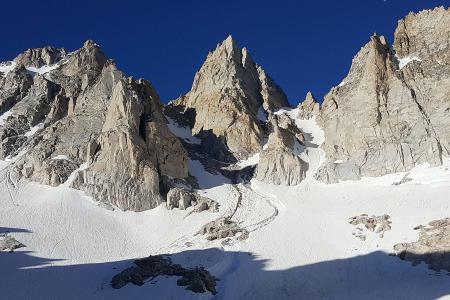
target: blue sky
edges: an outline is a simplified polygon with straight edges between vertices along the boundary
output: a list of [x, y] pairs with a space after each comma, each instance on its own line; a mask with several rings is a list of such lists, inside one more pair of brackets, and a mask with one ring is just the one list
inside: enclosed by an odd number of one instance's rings
[[144, 77], [152, 82], [165, 102], [186, 92], [190, 89], [194, 75], [210, 51], [230, 33], [240, 45], [248, 48], [254, 58], [275, 80], [284, 90], [293, 104], [298, 103], [310, 89], [320, 100], [333, 85], [338, 84], [347, 73], [353, 57], [374, 32], [387, 36], [390, 43], [398, 20], [410, 12], [442, 5], [449, 8], [450, 1], [424, 0], [373, 0], [309, 1], [213, 1], [136, 1], [96, 0], [86, 1], [25, 0], [21, 1], [3, 1], [2, 6], [2, 23], [0, 61], [9, 60], [28, 48], [47, 46], [63, 47], [71, 51], [80, 48], [86, 39], [92, 39], [99, 43], [108, 56], [115, 59], [120, 69], [135, 77]]

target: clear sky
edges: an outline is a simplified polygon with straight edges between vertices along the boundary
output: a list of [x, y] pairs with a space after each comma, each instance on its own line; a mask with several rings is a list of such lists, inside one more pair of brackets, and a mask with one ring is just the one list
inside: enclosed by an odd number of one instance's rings
[[70, 51], [80, 48], [85, 40], [92, 39], [99, 43], [106, 54], [117, 61], [119, 68], [129, 75], [146, 78], [151, 81], [165, 102], [190, 90], [195, 72], [199, 69], [209, 51], [213, 50], [228, 34], [232, 34], [239, 44], [248, 48], [254, 58], [275, 80], [285, 91], [291, 103], [296, 104], [310, 89], [320, 100], [333, 85], [337, 85], [347, 73], [353, 57], [374, 32], [387, 36], [390, 43], [398, 20], [410, 12], [442, 5], [450, 7], [450, 0], [392, 0], [264, 1], [227, 0], [223, 1], [175, 1], [79, 0], [75, 1], [61, 0], [18, 0], [12, 1], [2, 1], [1, 8], [0, 61], [9, 60], [28, 48], [47, 46], [63, 47]]

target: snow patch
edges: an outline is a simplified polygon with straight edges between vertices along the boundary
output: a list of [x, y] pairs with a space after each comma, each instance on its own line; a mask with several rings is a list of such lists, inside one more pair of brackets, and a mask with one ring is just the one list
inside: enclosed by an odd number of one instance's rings
[[193, 144], [201, 144], [201, 140], [198, 138], [193, 136], [192, 133], [191, 129], [192, 128], [179, 126], [173, 119], [167, 116], [166, 117], [167, 121], [168, 119], [168, 123], [167, 125], [169, 129], [173, 134], [187, 142]]
[[409, 56], [402, 58], [398, 58], [400, 57], [396, 56], [399, 62], [399, 68], [400, 70], [404, 68], [405, 66], [414, 61], [416, 61], [421, 62], [422, 60], [416, 56]]
[[59, 64], [49, 65], [45, 65], [38, 68], [31, 66], [26, 67], [27, 70], [33, 73], [38, 73], [36, 74], [42, 75], [52, 71], [58, 68], [59, 68], [60, 64], [58, 63]]
[[259, 152], [254, 154], [245, 160], [240, 160], [237, 164], [238, 167], [243, 168], [250, 166], [253, 166], [259, 163], [260, 159], [261, 153], [260, 154]]
[[225, 177], [219, 173], [217, 174], [213, 174], [206, 171], [202, 163], [197, 160], [193, 160], [189, 159], [188, 164], [189, 169], [189, 173], [194, 176], [197, 180], [200, 188], [209, 188], [229, 183], [229, 179]]
[[31, 129], [27, 132], [25, 134], [26, 137], [30, 137], [34, 135], [36, 132], [44, 127], [44, 122], [42, 122], [38, 124], [30, 128]]
[[63, 186], [70, 187], [70, 186], [76, 178], [78, 172], [86, 170], [89, 166], [90, 165], [86, 162], [82, 164], [81, 164], [78, 169], [74, 170], [70, 175], [67, 180], [63, 183]]
[[342, 164], [343, 162], [343, 160], [336, 160], [335, 159], [334, 164]]
[[13, 61], [9, 62], [1, 63], [0, 66], [0, 72], [3, 73], [3, 77], [6, 77], [8, 73], [16, 67], [16, 63]]
[[53, 160], [62, 160], [73, 161], [71, 160], [65, 155], [57, 155], [57, 156], [50, 158]]
[[3, 126], [7, 118], [12, 115], [12, 109], [9, 110], [5, 112], [1, 115], [0, 116], [0, 126]]
[[347, 82], [343, 81], [338, 85], [337, 86], [337, 87], [341, 87], [345, 85], [346, 83]]

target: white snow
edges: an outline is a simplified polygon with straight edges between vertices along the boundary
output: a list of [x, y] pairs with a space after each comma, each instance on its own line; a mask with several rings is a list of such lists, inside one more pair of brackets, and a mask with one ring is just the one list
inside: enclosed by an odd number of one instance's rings
[[197, 160], [193, 160], [189, 159], [188, 163], [189, 169], [190, 174], [196, 177], [199, 182], [200, 187], [204, 189], [229, 183], [230, 182], [227, 178], [220, 174], [212, 174], [206, 171], [204, 167], [201, 162]]
[[45, 65], [38, 68], [33, 66], [30, 66], [26, 67], [27, 70], [33, 73], [36, 73], [42, 75], [52, 71], [56, 69], [61, 65], [59, 64], [56, 64], [52, 65]]
[[337, 87], [341, 87], [345, 85], [346, 83], [347, 82], [343, 81], [338, 85], [337, 86]]
[[[419, 233], [412, 228], [439, 218], [449, 217], [450, 159], [445, 159], [443, 166], [432, 168], [426, 164], [415, 167], [408, 176], [412, 180], [400, 185], [391, 185], [403, 178], [406, 172], [329, 185], [313, 180], [312, 176], [326, 157], [319, 147], [324, 142], [324, 134], [314, 119], [298, 120], [294, 109], [285, 110], [307, 134], [306, 145], [296, 148], [300, 156], [310, 162], [311, 168], [301, 185], [291, 187], [275, 186], [252, 180], [250, 185], [233, 185], [222, 175], [208, 173], [199, 160], [189, 160], [189, 172], [198, 179], [200, 187], [198, 192], [217, 201], [220, 205], [219, 212], [191, 213], [177, 209], [168, 211], [164, 204], [152, 210], [138, 213], [106, 210], [84, 194], [69, 187], [77, 172], [90, 167], [85, 163], [72, 174], [67, 182], [56, 188], [32, 183], [20, 184], [16, 190], [8, 179], [8, 162], [0, 162], [0, 232], [10, 231], [12, 236], [27, 246], [12, 253], [0, 252], [1, 299], [165, 299], [438, 299], [450, 298], [449, 278], [445, 272], [439, 273], [429, 270], [424, 263], [414, 267], [410, 263], [388, 255], [396, 243], [416, 241]], [[130, 285], [115, 291], [108, 284], [113, 276], [131, 264], [130, 259], [171, 252], [173, 262], [188, 266], [203, 266], [219, 279], [217, 296], [192, 293], [176, 285], [177, 278], [158, 277], [140, 287]], [[227, 246], [218, 241], [208, 241], [196, 232], [206, 223], [223, 216], [228, 216], [233, 212], [234, 221], [250, 232], [249, 238], [243, 242], [232, 238]], [[377, 215], [390, 214], [393, 229], [386, 232], [383, 238], [373, 233], [367, 233], [365, 242], [352, 236], [357, 229], [348, 223], [349, 218], [363, 213]], [[53, 158], [66, 158], [61, 154]]]
[[[52, 65], [45, 65], [38, 68], [33, 66], [27, 66], [26, 68], [29, 72], [36, 73], [42, 75], [52, 71], [56, 69], [60, 66], [60, 62], [56, 64]], [[12, 70], [16, 67], [16, 63], [13, 61], [9, 62], [8, 62], [0, 64], [0, 72], [2, 72], [4, 77]], [[68, 61], [66, 61], [62, 63], [66, 63]]]
[[336, 160], [335, 159], [334, 164], [342, 164], [343, 162], [343, 160]]
[[0, 66], [0, 72], [3, 73], [3, 77], [6, 77], [9, 72], [15, 68], [16, 64], [14, 61], [10, 61], [10, 62], [1, 63]]
[[408, 56], [403, 58], [399, 58], [397, 55], [397, 58], [399, 62], [399, 68], [400, 70], [404, 68], [405, 66], [414, 61], [418, 61], [420, 62], [422, 61], [419, 57], [415, 56]]
[[192, 135], [192, 133], [191, 129], [192, 128], [179, 126], [174, 120], [167, 116], [166, 117], [167, 121], [168, 119], [168, 127], [171, 132], [178, 137], [183, 139], [185, 141], [192, 144], [200, 144], [201, 140], [198, 138]]
[[72, 161], [66, 156], [68, 155], [57, 155], [51, 158], [53, 160], [63, 160]]
[[42, 122], [35, 125], [36, 126], [31, 127], [29, 131], [25, 133], [26, 138], [27, 137], [30, 137], [34, 135], [36, 132], [44, 127], [44, 122]]
[[12, 115], [12, 111], [11, 109], [5, 112], [1, 115], [0, 116], [0, 126], [3, 126], [7, 118]]
[[237, 164], [238, 167], [243, 168], [250, 166], [257, 165], [260, 159], [260, 155], [262, 155], [258, 152], [249, 157], [248, 159], [239, 161]]

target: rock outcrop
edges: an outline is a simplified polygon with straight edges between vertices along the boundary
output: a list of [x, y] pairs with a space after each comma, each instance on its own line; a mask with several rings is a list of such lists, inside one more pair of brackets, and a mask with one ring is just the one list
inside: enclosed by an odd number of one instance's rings
[[[327, 160], [317, 174], [318, 179], [328, 182], [335, 182], [341, 179], [358, 179], [363, 176], [379, 176], [384, 174], [409, 170], [418, 164], [427, 162], [434, 166], [442, 163], [442, 158], [449, 155], [450, 147], [450, 75], [450, 11], [443, 8], [438, 8], [415, 14], [411, 14], [399, 22], [395, 35], [394, 48], [390, 46], [384, 37], [375, 34], [354, 58], [349, 74], [339, 86], [334, 88], [326, 95], [320, 114], [319, 121], [325, 132], [325, 142], [322, 146], [326, 153]], [[339, 165], [334, 161], [342, 161]]]
[[[370, 218], [366, 213], [361, 215], [350, 218], [349, 223], [355, 226], [362, 225], [369, 231], [377, 233], [383, 239], [385, 232], [391, 230], [391, 223], [389, 215], [384, 215], [378, 216], [372, 215]], [[362, 230], [359, 226], [358, 228], [360, 232], [354, 235], [361, 239], [362, 237], [366, 238], [362, 234]]]
[[261, 181], [273, 184], [282, 185], [297, 185], [305, 178], [308, 167], [308, 163], [299, 157], [304, 150], [304, 137], [301, 131], [295, 125], [292, 120], [285, 114], [280, 115], [271, 115], [270, 120], [273, 128], [268, 140], [267, 145], [263, 150], [258, 164], [255, 171], [255, 178]]
[[244, 240], [248, 238], [249, 234], [247, 230], [240, 227], [236, 222], [231, 220], [231, 218], [223, 217], [216, 220], [210, 222], [206, 224], [201, 228], [197, 234], [202, 235], [206, 235], [206, 239], [210, 241], [215, 240], [228, 238], [235, 237], [239, 240]]
[[254, 153], [259, 152], [262, 146], [265, 134], [261, 120], [261, 116], [272, 110], [289, 105], [286, 97], [283, 92], [266, 73], [261, 67], [255, 64], [246, 48], [241, 49], [230, 35], [223, 43], [219, 44], [214, 52], [208, 54], [206, 61], [195, 76], [191, 91], [186, 95], [172, 102], [172, 106], [181, 106], [186, 110], [190, 109], [195, 111], [195, 119], [193, 129], [193, 134], [202, 135], [204, 148], [210, 150], [210, 155], [220, 160], [232, 161], [238, 159], [245, 159]]
[[173, 276], [180, 277], [177, 281], [177, 286], [186, 286], [186, 289], [196, 293], [204, 293], [209, 292], [214, 295], [217, 294], [216, 285], [218, 279], [213, 276], [205, 269], [201, 267], [189, 268], [182, 267], [181, 265], [172, 263], [170, 257], [160, 255], [156, 256], [150, 256], [146, 258], [138, 259], [134, 261], [135, 266], [126, 269], [113, 277], [110, 284], [115, 289], [119, 289], [130, 283], [135, 285], [142, 286], [148, 279], [152, 280], [159, 276]]
[[184, 210], [192, 206], [193, 208], [192, 212], [200, 212], [205, 211], [218, 212], [219, 204], [215, 201], [206, 197], [204, 197], [194, 192], [181, 187], [175, 187], [170, 190], [167, 194], [167, 198], [166, 205], [169, 210], [176, 208]]
[[430, 222], [427, 226], [420, 226], [414, 229], [420, 229], [418, 242], [396, 244], [394, 247], [398, 257], [403, 260], [411, 261], [413, 265], [417, 265], [423, 262], [429, 265], [429, 268], [436, 271], [445, 270], [450, 272], [450, 255], [449, 251], [450, 247], [450, 219], [448, 218]]
[[0, 78], [0, 112], [7, 115], [0, 125], [1, 144], [0, 151], [2, 158], [13, 157], [13, 169], [20, 176], [45, 184], [56, 186], [63, 183], [85, 191], [96, 200], [111, 204], [123, 210], [139, 211], [155, 207], [163, 201], [162, 190], [171, 189], [163, 186], [174, 179], [182, 179], [188, 177], [187, 155], [178, 138], [171, 133], [167, 126], [167, 121], [162, 111], [163, 107], [158, 95], [148, 81], [129, 78], [117, 69], [113, 61], [108, 59], [97, 44], [88, 40], [80, 50], [69, 53], [62, 49], [51, 48], [29, 49], [14, 60], [15, 68]]
[[25, 245], [18, 241], [13, 237], [6, 233], [2, 233], [1, 235], [0, 233], [0, 251], [7, 251], [5, 250], [12, 252], [17, 249], [20, 248], [25, 247]]
[[297, 117], [301, 119], [309, 119], [320, 114], [320, 105], [315, 98], [311, 92], [308, 92], [305, 98], [298, 106], [298, 115]]

